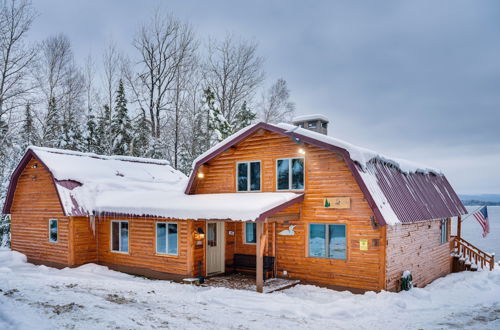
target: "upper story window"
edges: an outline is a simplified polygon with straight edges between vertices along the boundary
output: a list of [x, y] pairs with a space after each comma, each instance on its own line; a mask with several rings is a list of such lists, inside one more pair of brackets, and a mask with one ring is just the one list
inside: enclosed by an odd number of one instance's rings
[[129, 236], [128, 227], [128, 221], [111, 221], [111, 247], [112, 251], [119, 252], [123, 252], [128, 253], [128, 241]]
[[158, 222], [156, 225], [156, 250], [157, 254], [178, 255], [178, 227], [177, 223]]
[[58, 240], [58, 220], [54, 219], [50, 219], [49, 222], [49, 241], [52, 242], [57, 242]]
[[314, 120], [313, 122], [308, 122], [308, 128], [313, 128], [313, 129], [317, 128], [317, 124]]
[[343, 224], [316, 224], [314, 223], [309, 225], [309, 257], [319, 257], [333, 259], [339, 259], [346, 260], [346, 226]]
[[304, 190], [304, 158], [288, 158], [286, 159], [278, 159], [276, 164], [277, 168], [277, 190]]
[[237, 163], [237, 192], [252, 191], [261, 191], [261, 165], [260, 161], [254, 161], [252, 162], [243, 162]]

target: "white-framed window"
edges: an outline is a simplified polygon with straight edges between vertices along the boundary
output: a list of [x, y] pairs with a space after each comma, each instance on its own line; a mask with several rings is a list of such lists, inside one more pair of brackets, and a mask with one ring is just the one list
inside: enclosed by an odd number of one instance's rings
[[249, 162], [237, 162], [237, 192], [256, 191], [261, 191], [261, 161], [251, 161]]
[[443, 244], [448, 242], [448, 218], [444, 218], [442, 219], [441, 220], [441, 228], [440, 243]]
[[346, 224], [337, 224], [311, 223], [309, 226], [309, 256], [314, 257], [345, 260], [347, 255]]
[[58, 241], [58, 220], [56, 219], [50, 219], [49, 222], [49, 241], [54, 243]]
[[304, 190], [304, 183], [305, 179], [304, 174], [304, 158], [287, 158], [283, 159], [278, 159], [276, 162], [276, 172], [277, 190]]
[[254, 222], [245, 222], [244, 225], [244, 243], [247, 244], [256, 244], [256, 223]]
[[178, 254], [178, 223], [160, 222], [156, 222], [156, 254], [174, 255]]
[[111, 222], [111, 250], [117, 252], [121, 252], [128, 253], [129, 249], [129, 228], [128, 221], [115, 220]]

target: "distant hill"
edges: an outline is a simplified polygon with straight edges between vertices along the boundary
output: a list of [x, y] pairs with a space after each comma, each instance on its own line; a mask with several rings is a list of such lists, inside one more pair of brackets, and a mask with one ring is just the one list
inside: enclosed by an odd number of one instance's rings
[[480, 194], [478, 195], [459, 195], [459, 196], [464, 204], [465, 205], [481, 205], [496, 206], [500, 206], [500, 194]]

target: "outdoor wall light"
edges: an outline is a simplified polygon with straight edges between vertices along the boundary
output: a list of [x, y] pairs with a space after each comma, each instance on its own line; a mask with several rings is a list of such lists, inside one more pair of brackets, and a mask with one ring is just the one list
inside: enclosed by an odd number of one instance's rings
[[196, 228], [198, 229], [194, 231], [194, 236], [195, 240], [201, 240], [205, 238], [205, 234], [202, 228], [200, 227], [198, 228]]
[[200, 172], [197, 174], [197, 176], [199, 179], [203, 179], [204, 177], [204, 173]]
[[299, 148], [298, 151], [298, 153], [305, 155], [306, 151], [302, 148]]

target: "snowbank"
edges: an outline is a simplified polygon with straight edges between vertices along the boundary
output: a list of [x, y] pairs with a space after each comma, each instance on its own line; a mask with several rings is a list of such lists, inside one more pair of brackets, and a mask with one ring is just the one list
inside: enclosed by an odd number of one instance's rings
[[59, 270], [41, 266], [19, 263], [19, 256], [9, 251], [0, 253], [1, 262], [8, 262], [11, 273], [0, 273], [0, 329], [27, 329], [64, 328], [87, 329], [122, 328], [133, 329], [154, 328], [211, 329], [245, 328], [260, 329], [309, 329], [328, 328], [351, 329], [452, 329], [460, 327], [479, 329], [492, 329], [500, 327], [499, 307], [500, 283], [500, 270], [457, 273], [441, 278], [424, 288], [415, 288], [407, 292], [395, 293], [386, 292], [355, 295], [348, 292], [340, 292], [308, 285], [299, 285], [284, 291], [266, 294], [223, 288], [199, 287], [136, 277], [108, 270], [102, 266], [88, 265], [73, 269]]

